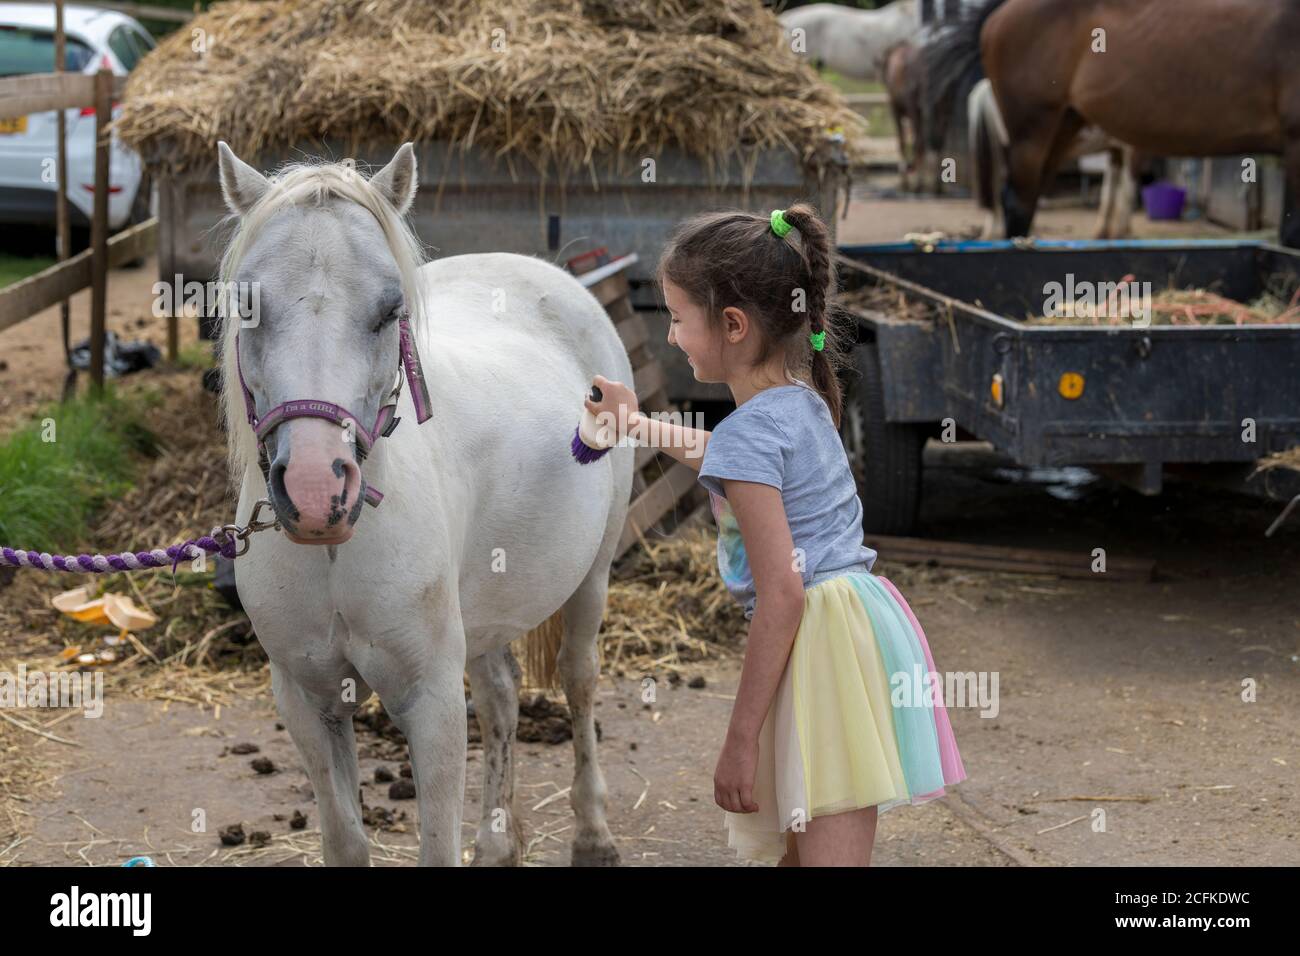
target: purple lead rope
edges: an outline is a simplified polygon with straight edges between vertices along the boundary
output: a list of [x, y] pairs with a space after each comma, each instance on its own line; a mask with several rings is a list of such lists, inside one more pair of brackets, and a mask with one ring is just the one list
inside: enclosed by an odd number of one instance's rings
[[[206, 553], [214, 553], [231, 560], [247, 552], [249, 545], [248, 538], [254, 532], [279, 527], [278, 519], [267, 521], [258, 518], [261, 508], [271, 506], [267, 498], [256, 502], [247, 526], [230, 524], [214, 527], [211, 533], [178, 545], [146, 551], [104, 555], [100, 554], [82, 554], [75, 557], [4, 547], [0, 547], [0, 565], [73, 573], [114, 573], [170, 566], [173, 576], [180, 560], [197, 558]], [[244, 543], [242, 550], [238, 546], [240, 542]]]
[[236, 541], [228, 539], [222, 544], [209, 534], [165, 549], [117, 554], [81, 554], [76, 556], [52, 555], [47, 552], [23, 551], [6, 547], [0, 548], [0, 563], [13, 566], [74, 573], [109, 573], [170, 566], [173, 574], [179, 561], [184, 558], [193, 559], [206, 552], [219, 554], [233, 561], [236, 553]]

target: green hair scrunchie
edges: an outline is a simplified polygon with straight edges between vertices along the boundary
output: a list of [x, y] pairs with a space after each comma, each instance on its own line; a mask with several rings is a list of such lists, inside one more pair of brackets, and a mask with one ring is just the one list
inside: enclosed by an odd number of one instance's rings
[[814, 351], [823, 351], [826, 332], [824, 330], [816, 333], [810, 333], [810, 339]]
[[794, 227], [784, 219], [783, 210], [773, 210], [770, 217], [771, 230], [780, 238], [784, 238]]

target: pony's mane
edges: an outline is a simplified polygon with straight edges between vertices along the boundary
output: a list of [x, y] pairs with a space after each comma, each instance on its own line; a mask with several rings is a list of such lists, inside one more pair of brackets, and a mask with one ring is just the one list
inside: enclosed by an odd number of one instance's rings
[[256, 437], [248, 421], [236, 363], [235, 338], [240, 322], [227, 320], [227, 296], [243, 258], [263, 227], [275, 214], [291, 206], [322, 205], [335, 198], [353, 201], [373, 214], [379, 223], [398, 268], [411, 318], [412, 332], [418, 343], [426, 331], [425, 310], [416, 272], [425, 260], [423, 247], [407, 220], [398, 214], [392, 204], [357, 171], [352, 162], [310, 161], [285, 165], [270, 176], [271, 188], [242, 216], [231, 212], [218, 226], [237, 220], [237, 226], [221, 259], [217, 292], [220, 316], [221, 408], [227, 436], [229, 480], [237, 498], [247, 468], [256, 465], [258, 454]]

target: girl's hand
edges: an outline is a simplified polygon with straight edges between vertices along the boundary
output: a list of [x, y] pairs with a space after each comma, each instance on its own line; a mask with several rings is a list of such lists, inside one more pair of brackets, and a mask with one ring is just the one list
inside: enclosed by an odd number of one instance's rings
[[729, 733], [715, 771], [715, 801], [720, 808], [735, 813], [751, 813], [760, 809], [752, 797], [758, 758], [758, 741], [741, 742], [734, 740]]
[[596, 375], [592, 383], [600, 390], [602, 397], [600, 402], [593, 402], [588, 396], [584, 401], [584, 407], [595, 415], [600, 425], [612, 425], [616, 430], [617, 435], [620, 441], [627, 435], [632, 415], [638, 414], [639, 408], [635, 392], [625, 384]]

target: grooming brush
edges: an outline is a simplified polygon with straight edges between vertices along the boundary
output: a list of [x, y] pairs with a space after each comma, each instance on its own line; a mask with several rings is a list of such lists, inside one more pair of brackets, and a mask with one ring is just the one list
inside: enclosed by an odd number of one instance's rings
[[[600, 425], [592, 412], [584, 407], [583, 414], [575, 430], [571, 443], [571, 452], [577, 463], [585, 465], [598, 460], [606, 454], [608, 450], [619, 443], [614, 427]], [[599, 388], [593, 384], [590, 395], [591, 402], [599, 402], [603, 399]]]

